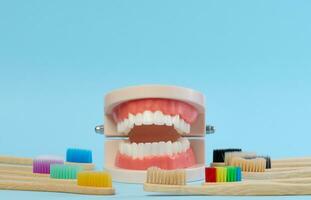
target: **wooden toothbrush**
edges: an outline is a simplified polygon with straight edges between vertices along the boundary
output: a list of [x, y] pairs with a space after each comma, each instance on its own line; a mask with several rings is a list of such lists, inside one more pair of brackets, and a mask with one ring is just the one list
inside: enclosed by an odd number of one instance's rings
[[167, 193], [177, 195], [202, 195], [225, 196], [266, 196], [299, 195], [311, 195], [311, 182], [310, 177], [306, 178], [296, 178], [292, 179], [288, 178], [282, 179], [258, 180], [250, 180], [239, 182], [215, 183], [209, 183], [201, 185], [186, 185], [185, 180], [185, 170], [172, 170], [168, 171], [155, 168], [150, 168], [147, 172], [147, 176], [146, 181], [144, 184], [144, 190], [148, 192], [154, 192]]
[[311, 167], [311, 157], [299, 157], [295, 158], [289, 158], [281, 159], [271, 160], [271, 164], [273, 168], [288, 168], [292, 167], [296, 168], [303, 167]]
[[[8, 156], [0, 155], [0, 169], [4, 169], [6, 167], [12, 168], [13, 164], [14, 166], [14, 168], [18, 168], [21, 170], [26, 170], [26, 171], [30, 170], [30, 171], [32, 170], [31, 166], [33, 165], [33, 160], [32, 158], [20, 157]], [[63, 162], [66, 164], [83, 166], [85, 170], [91, 170], [95, 169], [95, 164], [91, 163], [86, 163], [68, 162]], [[9, 165], [11, 166], [6, 166]]]
[[266, 181], [261, 181], [259, 182], [250, 182], [230, 183], [219, 185], [218, 184], [212, 185], [206, 185], [202, 186], [198, 185], [167, 185], [159, 183], [157, 184], [148, 183], [144, 183], [144, 190], [148, 192], [153, 192], [168, 193], [176, 195], [200, 195], [223, 196], [273, 196], [296, 195], [311, 195], [311, 183], [285, 183]]
[[308, 168], [290, 169], [292, 170], [280, 171], [275, 171], [257, 172], [243, 172], [243, 175], [244, 179], [251, 180], [262, 180], [279, 179], [298, 178], [302, 178], [311, 177], [311, 168], [307, 167]]
[[68, 179], [52, 179], [47, 176], [23, 176], [16, 174], [0, 174], [0, 189], [7, 190], [18, 190], [33, 191], [56, 192], [73, 193], [77, 194], [100, 195], [111, 195], [115, 194], [115, 190], [112, 186], [112, 182], [111, 177], [108, 173], [104, 172], [86, 171], [78, 172], [78, 176], [76, 180]]
[[82, 186], [70, 184], [58, 184], [46, 182], [21, 181], [1, 180], [0, 181], [0, 189], [9, 190], [16, 190], [33, 191], [54, 192], [73, 193], [78, 194], [99, 195], [113, 195], [115, 192], [113, 188], [111, 187], [104, 187], [106, 188], [98, 187]]

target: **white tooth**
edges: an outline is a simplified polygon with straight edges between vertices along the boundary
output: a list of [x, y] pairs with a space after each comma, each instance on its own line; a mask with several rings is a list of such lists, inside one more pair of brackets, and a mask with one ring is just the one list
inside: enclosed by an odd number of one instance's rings
[[177, 150], [178, 153], [182, 152], [182, 147], [181, 143], [177, 141], [178, 152]]
[[182, 152], [186, 151], [187, 148], [186, 139], [182, 138], [180, 141], [180, 142], [182, 146]]
[[143, 151], [144, 145], [143, 143], [139, 143], [138, 146], [138, 150], [137, 148], [138, 153], [136, 154], [138, 154], [138, 158], [143, 159], [144, 155], [144, 149]]
[[181, 152], [185, 152], [185, 146], [183, 142], [181, 141], [180, 140], [181, 148]]
[[123, 133], [124, 131], [124, 121], [120, 122], [120, 132]]
[[190, 124], [188, 123], [184, 123], [186, 124], [185, 133], [188, 134], [190, 133]]
[[184, 120], [182, 118], [180, 121], [180, 129], [184, 134], [186, 129], [186, 124]]
[[151, 145], [151, 154], [154, 156], [158, 155], [158, 147], [157, 149], [158, 146], [156, 142], [153, 142]]
[[184, 123], [183, 119], [179, 118], [179, 115], [177, 119], [175, 119], [174, 127], [177, 131], [179, 134], [183, 134], [184, 132]]
[[172, 153], [175, 154], [178, 152], [178, 147], [177, 142], [173, 142], [172, 145]]
[[124, 146], [126, 147], [125, 150], [126, 148], [126, 153], [128, 156], [132, 156], [132, 151], [131, 144], [128, 143]]
[[135, 160], [138, 156], [138, 147], [137, 143], [133, 143], [131, 144], [132, 148], [132, 156]]
[[128, 126], [126, 130], [124, 130], [124, 134], [126, 135], [131, 131], [131, 127], [130, 129]]
[[182, 152], [185, 152], [187, 150], [187, 146], [186, 139], [182, 139], [181, 142], [182, 148]]
[[173, 125], [172, 121], [172, 117], [169, 115], [165, 115], [165, 119], [164, 120], [166, 125], [168, 126], [172, 126]]
[[143, 124], [148, 125], [154, 124], [153, 123], [153, 117], [154, 119], [153, 114], [151, 111], [145, 111], [143, 114]]
[[164, 116], [162, 112], [160, 111], [156, 111], [154, 114], [154, 124], [159, 125], [163, 125], [165, 121], [164, 122], [164, 118], [163, 120]]
[[166, 146], [165, 142], [161, 141], [161, 143], [160, 141], [158, 147], [159, 151], [159, 155], [165, 155], [166, 153]]
[[179, 123], [179, 115], [174, 115], [176, 116], [172, 116], [172, 122], [174, 125], [177, 120]]
[[177, 131], [179, 134], [183, 134], [183, 132], [179, 129], [177, 129]]
[[180, 123], [179, 115], [175, 115], [172, 119], [172, 122], [175, 128], [175, 129], [179, 129], [179, 121]]
[[189, 149], [190, 147], [190, 143], [188, 139], [184, 139], [183, 142], [185, 147], [185, 151]]
[[138, 113], [135, 117], [135, 125], [139, 126], [142, 125], [143, 119], [143, 115], [140, 113]]
[[150, 156], [151, 154], [151, 143], [145, 143], [144, 146], [144, 156]]
[[167, 155], [171, 156], [172, 154], [172, 143], [173, 142], [170, 141], [166, 142], [166, 151]]
[[129, 120], [127, 119], [126, 118], [123, 122], [123, 132], [126, 133], [128, 131], [129, 127], [128, 128]]
[[135, 120], [135, 116], [134, 115], [130, 113], [128, 117], [128, 122], [129, 120], [128, 126], [131, 130], [134, 126]]
[[125, 123], [127, 123], [125, 119], [122, 124], [122, 131], [124, 134], [127, 128], [127, 124]]

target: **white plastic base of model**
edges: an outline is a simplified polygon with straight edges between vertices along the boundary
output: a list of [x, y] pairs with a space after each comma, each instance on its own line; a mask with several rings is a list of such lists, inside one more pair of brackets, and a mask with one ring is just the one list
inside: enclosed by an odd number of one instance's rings
[[[105, 170], [106, 170], [111, 174], [113, 181], [119, 182], [132, 183], [144, 183], [146, 179], [146, 171], [144, 170], [131, 170], [123, 169], [112, 166], [106, 166]], [[203, 179], [204, 173], [204, 168], [206, 168], [202, 165], [198, 165], [190, 168], [186, 168], [186, 174], [187, 182], [198, 181]]]

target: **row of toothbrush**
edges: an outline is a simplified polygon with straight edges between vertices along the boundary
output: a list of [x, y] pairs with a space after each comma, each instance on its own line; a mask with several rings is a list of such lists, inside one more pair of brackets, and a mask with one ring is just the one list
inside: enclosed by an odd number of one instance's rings
[[0, 189], [15, 190], [41, 191], [54, 192], [74, 193], [78, 194], [101, 195], [112, 195], [116, 193], [112, 185], [112, 179], [109, 173], [102, 171], [95, 171], [95, 165], [92, 161], [92, 151], [85, 149], [69, 148], [66, 152], [66, 161], [61, 157], [51, 155], [43, 156], [39, 156], [33, 159], [29, 158], [23, 158], [4, 156], [0, 156]]
[[[187, 185], [186, 180], [187, 173], [184, 169], [170, 170], [164, 170], [156, 167], [152, 167], [147, 170], [146, 179], [144, 186], [144, 190], [148, 192], [154, 192], [178, 195], [228, 195], [232, 196], [255, 195], [311, 195], [311, 158], [295, 158], [279, 160], [272, 160], [267, 156], [259, 156], [255, 153], [251, 152], [245, 152], [240, 149], [216, 149], [213, 153], [213, 163], [205, 168], [205, 180], [203, 184], [199, 185]], [[59, 157], [51, 156], [41, 156], [34, 159], [0, 156], [0, 189], [40, 191], [60, 192], [81, 194], [102, 195], [115, 195], [115, 190], [112, 185], [112, 177], [108, 172], [102, 171], [94, 171], [95, 166], [92, 162], [92, 151], [83, 149], [68, 148], [66, 152], [66, 161]]]
[[311, 157], [299, 158], [291, 158], [279, 160], [271, 160], [269, 156], [260, 156], [252, 152], [245, 152], [240, 149], [218, 149], [213, 151], [213, 161], [209, 166], [205, 168], [205, 182], [200, 185], [187, 185], [185, 180], [186, 174], [186, 170], [164, 170], [157, 168], [149, 168], [147, 172], [147, 178], [144, 184], [144, 190], [150, 192], [157, 192], [178, 195], [204, 195], [227, 196], [273, 196], [296, 195], [311, 195]]

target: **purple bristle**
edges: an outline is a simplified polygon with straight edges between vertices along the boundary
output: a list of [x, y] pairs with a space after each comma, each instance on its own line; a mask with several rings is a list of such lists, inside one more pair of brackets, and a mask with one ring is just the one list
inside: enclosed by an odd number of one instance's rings
[[34, 159], [33, 160], [33, 173], [39, 173], [46, 174], [50, 174], [50, 165], [53, 164], [63, 164], [64, 162], [64, 161], [61, 157], [53, 156], [41, 156]]

